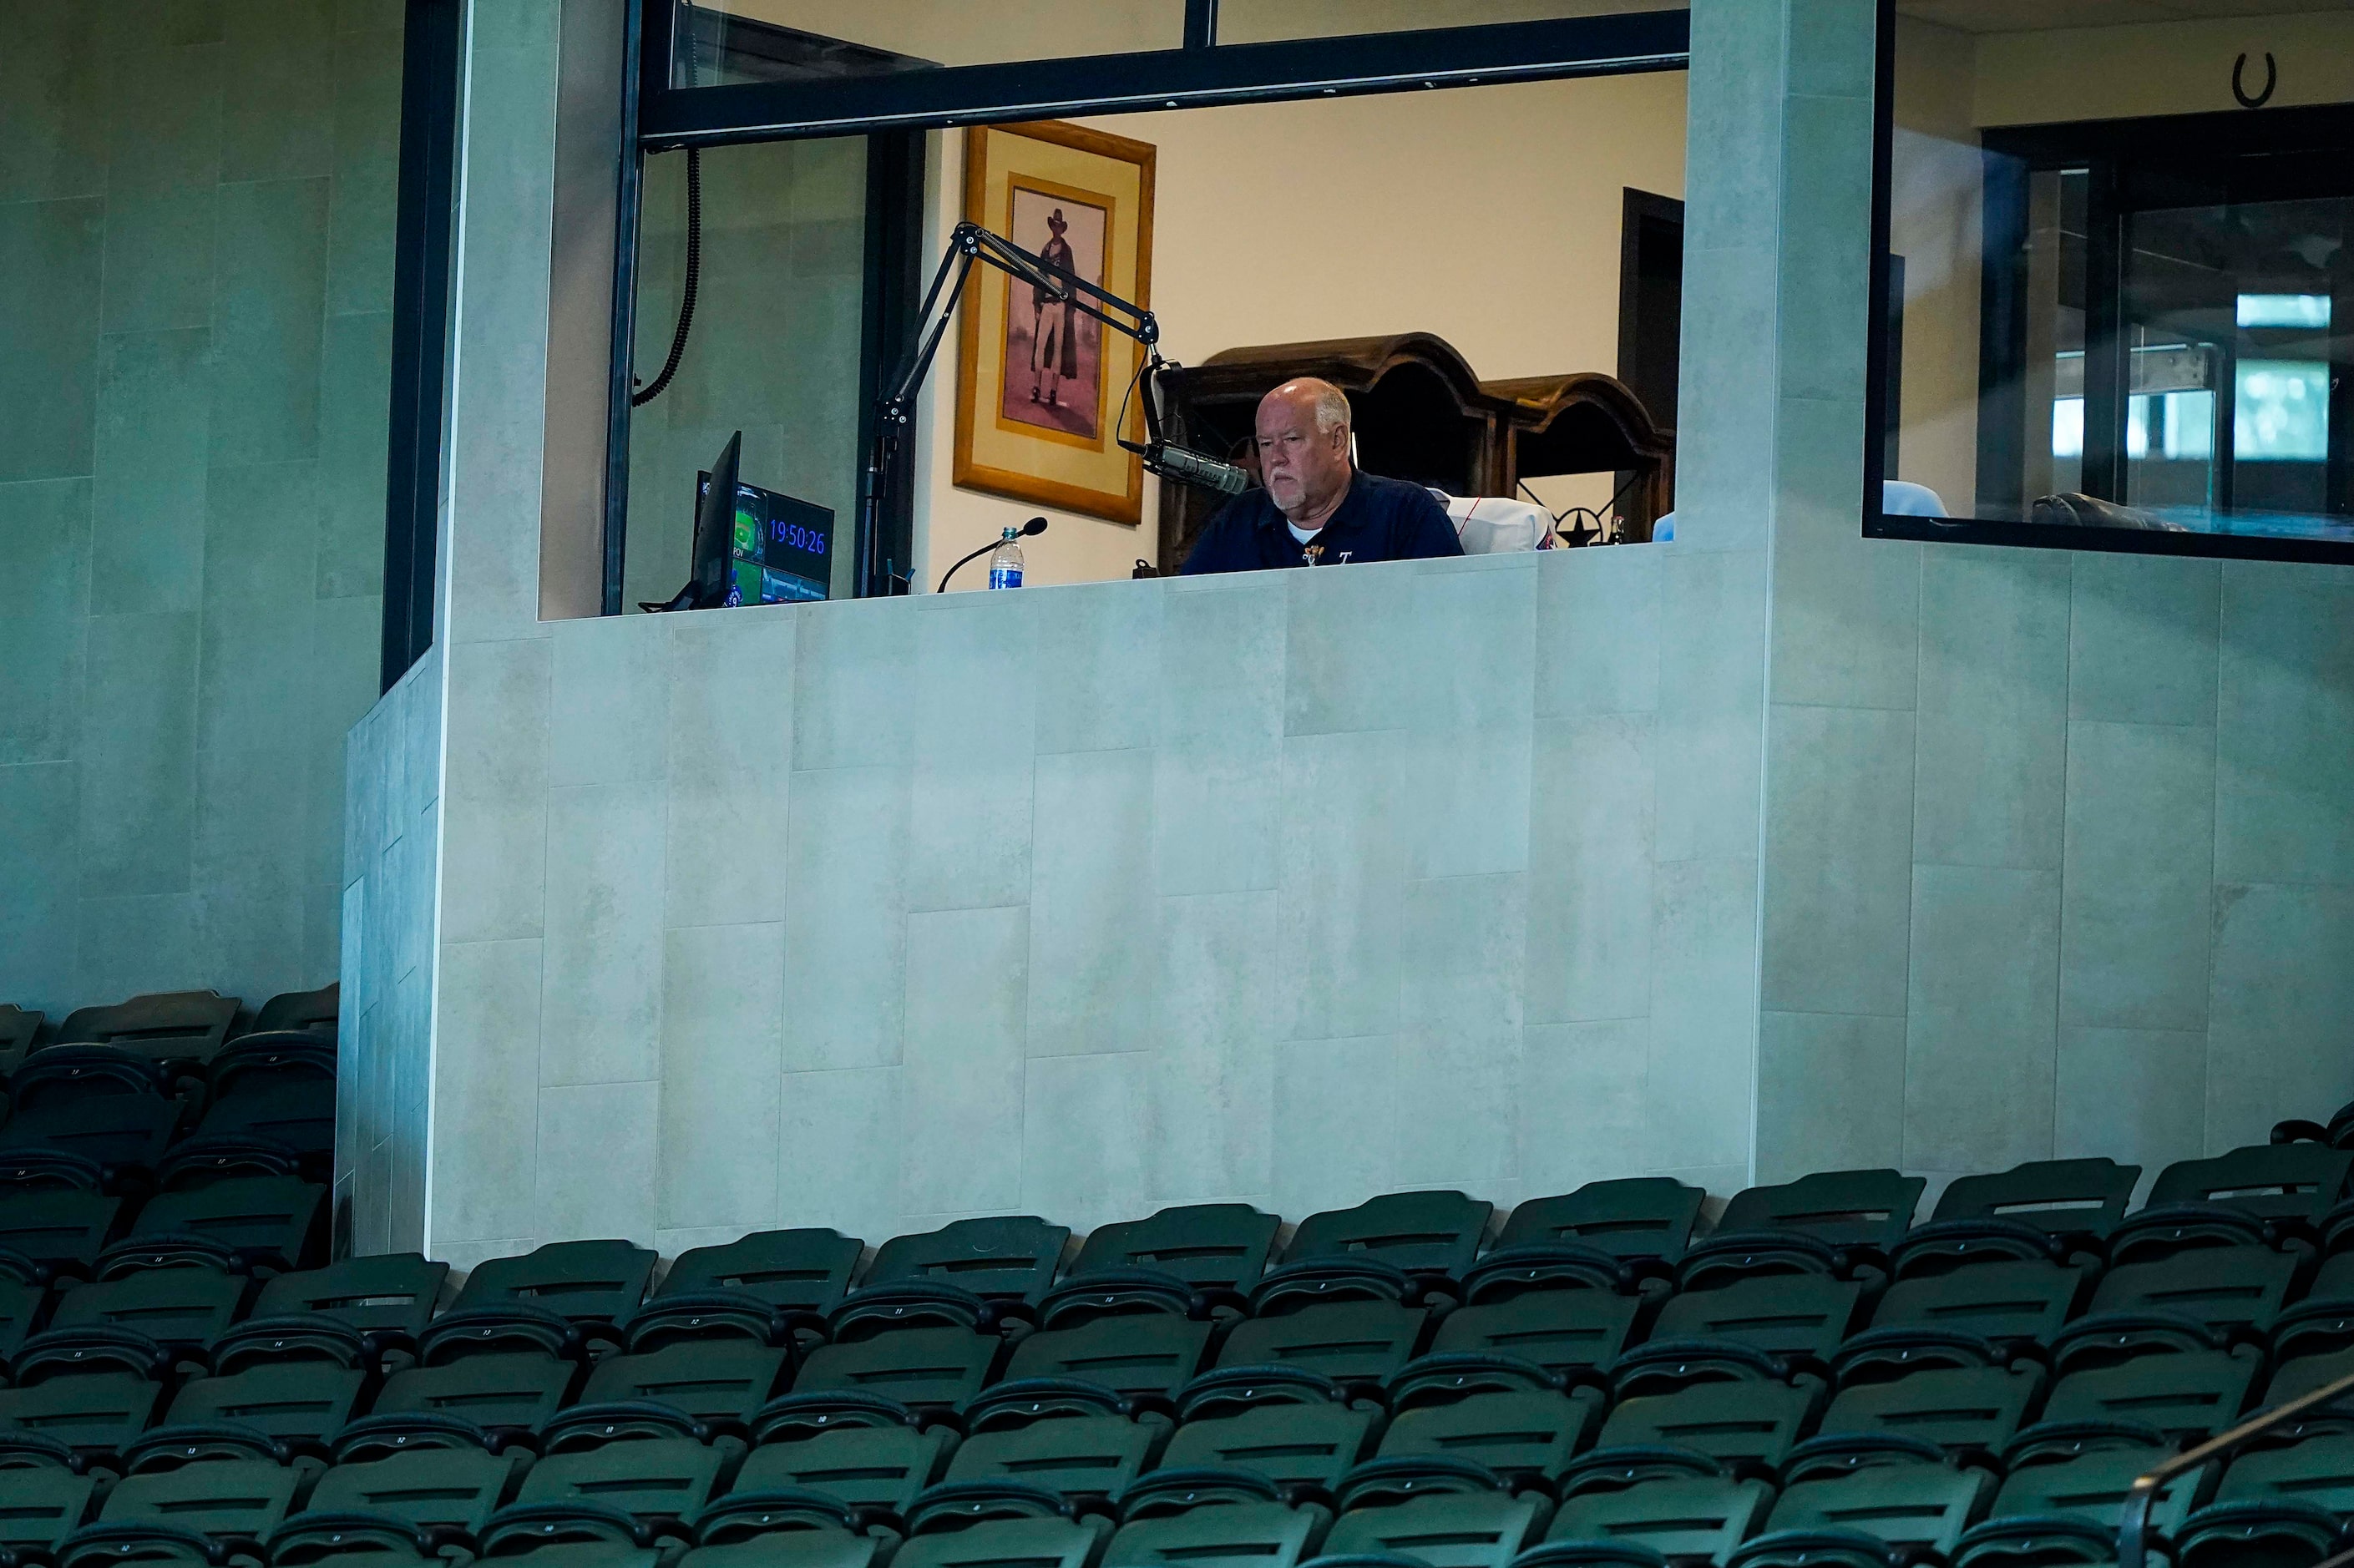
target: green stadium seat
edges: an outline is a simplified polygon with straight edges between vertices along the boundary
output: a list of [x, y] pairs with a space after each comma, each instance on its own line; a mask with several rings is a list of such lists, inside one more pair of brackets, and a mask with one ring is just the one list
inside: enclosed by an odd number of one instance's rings
[[1281, 1364], [1315, 1372], [1347, 1385], [1374, 1387], [1420, 1352], [1432, 1313], [1419, 1299], [1416, 1281], [1396, 1266], [1373, 1259], [1319, 1258], [1285, 1266], [1266, 1275], [1250, 1294], [1251, 1316], [1232, 1328], [1216, 1357], [1219, 1369]]
[[1106, 1551], [1107, 1563], [1143, 1568], [1292, 1568], [1315, 1553], [1332, 1521], [1330, 1510], [1314, 1501], [1288, 1499], [1275, 1482], [1253, 1472], [1165, 1468], [1139, 1479], [1119, 1499], [1119, 1528]]
[[2298, 1142], [2240, 1148], [2212, 1158], [2180, 1161], [2164, 1168], [2153, 1184], [2146, 1207], [2121, 1225], [2113, 1255], [2128, 1233], [2139, 1233], [2146, 1246], [2164, 1240], [2167, 1231], [2183, 1232], [2178, 1245], [2211, 1245], [2200, 1224], [2220, 1215], [2235, 1215], [2257, 1222], [2263, 1228], [2259, 1240], [2316, 1235], [2331, 1210], [2346, 1195], [2349, 1174], [2354, 1172], [2354, 1150], [2336, 1149], [2323, 1143]]
[[[2276, 1326], [2273, 1338], [2273, 1372], [2262, 1403], [2269, 1408], [2319, 1391], [2346, 1376], [2354, 1376], [2354, 1308], [2336, 1303], [2317, 1303], [2285, 1315]], [[2348, 1398], [2331, 1407], [2338, 1413], [2354, 1418], [2354, 1398]]]
[[1194, 1287], [1172, 1275], [1152, 1270], [1121, 1269], [1074, 1277], [1046, 1294], [1038, 1305], [1038, 1328], [1017, 1341], [1003, 1371], [1006, 1379], [1075, 1378], [1100, 1384], [1124, 1396], [1165, 1402], [1202, 1371], [1216, 1330], [1209, 1302]]
[[[938, 1479], [959, 1438], [954, 1426], [878, 1395], [837, 1392], [786, 1395], [758, 1413], [750, 1427], [754, 1446], [738, 1471], [732, 1491], [746, 1495], [818, 1495], [841, 1507], [905, 1516], [925, 1489]], [[779, 1526], [798, 1531], [802, 1524]]]
[[324, 1039], [330, 1045], [335, 1042], [340, 1020], [340, 983], [333, 981], [314, 991], [281, 993], [269, 999], [257, 1012], [251, 1030], [235, 1037], [239, 1043], [272, 1035], [299, 1033]]
[[991, 1327], [994, 1308], [981, 1298], [962, 1288], [914, 1279], [875, 1290], [853, 1291], [828, 1319], [829, 1341], [808, 1351], [794, 1380], [794, 1393], [863, 1392], [923, 1410], [955, 1410], [992, 1381], [1008, 1351], [1007, 1341]]
[[2002, 1173], [1959, 1177], [1945, 1189], [1929, 1222], [1914, 1228], [1899, 1245], [1909, 1255], [1938, 1254], [1949, 1266], [1970, 1262], [1982, 1255], [2005, 1256], [1999, 1246], [1989, 1254], [1979, 1244], [1988, 1239], [2005, 1240], [2023, 1232], [2058, 1245], [2061, 1257], [2081, 1250], [2099, 1255], [2125, 1215], [2142, 1168], [2097, 1158], [2026, 1162]]
[[1666, 1284], [1610, 1254], [1577, 1244], [1532, 1243], [1492, 1250], [1460, 1277], [1461, 1304], [1440, 1319], [1429, 1347], [1433, 1353], [1507, 1355], [1534, 1363], [1561, 1379], [1596, 1377], [1640, 1332]]
[[1002, 1480], [1039, 1487], [1068, 1499], [1117, 1497], [1157, 1461], [1171, 1435], [1172, 1422], [1159, 1411], [1140, 1412], [1108, 1388], [1068, 1379], [1036, 1379], [1000, 1383], [970, 1400], [962, 1414], [965, 1436], [950, 1460], [944, 1479], [949, 1484]]
[[675, 1528], [698, 1514], [711, 1497], [724, 1489], [744, 1454], [741, 1441], [716, 1437], [702, 1423], [668, 1405], [637, 1402], [578, 1405], [549, 1418], [541, 1434], [542, 1456], [524, 1477], [516, 1505], [588, 1503], [620, 1509], [647, 1525]]
[[90, 1281], [62, 1291], [52, 1310], [50, 1327], [61, 1329], [98, 1327], [133, 1330], [183, 1355], [207, 1346], [239, 1319], [253, 1284], [238, 1255], [225, 1245], [198, 1238], [167, 1234], [117, 1243], [101, 1255]]
[[337, 1319], [316, 1316], [253, 1319], [225, 1331], [210, 1345], [208, 1373], [182, 1384], [164, 1416], [168, 1424], [232, 1423], [253, 1428], [301, 1456], [324, 1453], [329, 1441], [368, 1401], [377, 1383], [378, 1353], [369, 1338]]
[[1766, 1522], [1766, 1531], [1734, 1551], [1727, 1568], [1903, 1568], [1920, 1560], [1942, 1561], [1985, 1511], [1996, 1489], [1997, 1477], [1990, 1469], [1953, 1464], [1936, 1446], [1901, 1438], [1820, 1438], [1800, 1446], [1784, 1464], [1783, 1489]]
[[100, 1168], [75, 1156], [48, 1154], [45, 1151], [18, 1151], [15, 1156], [0, 1156], [0, 1249], [27, 1262], [41, 1275], [87, 1276], [107, 1245], [118, 1237], [129, 1214], [124, 1198], [105, 1192]]
[[309, 1268], [323, 1261], [326, 1242], [327, 1187], [295, 1175], [288, 1163], [263, 1157], [207, 1155], [198, 1155], [186, 1163], [168, 1159], [158, 1175], [164, 1190], [147, 1202], [130, 1229], [130, 1240], [191, 1234], [231, 1248], [252, 1267], [281, 1271]]
[[430, 1321], [446, 1284], [450, 1266], [410, 1253], [350, 1257], [316, 1268], [278, 1275], [266, 1282], [251, 1306], [251, 1317], [257, 1319], [315, 1315], [331, 1318], [348, 1325], [385, 1350], [411, 1351]]
[[264, 1542], [263, 1556], [271, 1568], [439, 1568], [446, 1560], [430, 1531], [384, 1514], [328, 1511], [310, 1509], [289, 1517]]
[[2157, 1350], [2106, 1365], [2085, 1354], [2068, 1356], [2065, 1343], [2056, 1359], [2058, 1372], [2041, 1417], [2046, 1423], [2132, 1422], [2147, 1425], [2178, 1441], [2204, 1439], [2234, 1425], [2250, 1405], [2264, 1362], [2256, 1348]]
[[1822, 1378], [1748, 1344], [1733, 1341], [1667, 1340], [1649, 1344], [1623, 1355], [1612, 1372], [1614, 1404], [1587, 1460], [1600, 1464], [1619, 1449], [1678, 1448], [1718, 1463], [1773, 1469], [1814, 1425], [1826, 1403], [1828, 1386]]
[[374, 1404], [377, 1414], [424, 1414], [454, 1416], [497, 1435], [534, 1432], [567, 1402], [582, 1378], [583, 1344], [577, 1327], [546, 1308], [514, 1304], [442, 1314], [419, 1339], [418, 1363], [389, 1375]]
[[1519, 1560], [1525, 1568], [1617, 1568], [1649, 1563], [1722, 1564], [1764, 1522], [1776, 1499], [1775, 1488], [1762, 1478], [1736, 1476], [1723, 1467], [1695, 1454], [1635, 1454], [1613, 1462], [1597, 1454], [1564, 1478], [1560, 1505], [1545, 1534], [1544, 1543]]
[[1959, 1333], [2013, 1347], [2046, 1344], [2079, 1313], [2091, 1295], [2098, 1267], [2092, 1262], [2058, 1262], [2048, 1256], [1995, 1256], [1999, 1243], [1981, 1237], [1963, 1245], [1987, 1259], [1937, 1272], [1926, 1271], [1927, 1255], [1899, 1250], [1894, 1278], [1872, 1310], [1872, 1331]]
[[10, 1384], [0, 1388], [0, 1426], [56, 1439], [88, 1459], [109, 1460], [143, 1434], [163, 1408], [174, 1358], [165, 1348], [134, 1332], [118, 1329], [49, 1330], [28, 1338], [9, 1361]]
[[556, 1312], [594, 1337], [619, 1342], [619, 1326], [638, 1311], [659, 1258], [654, 1252], [623, 1240], [552, 1242], [525, 1255], [486, 1260], [470, 1272], [451, 1311], [465, 1311], [519, 1304]]
[[1161, 1470], [1244, 1470], [1258, 1475], [1288, 1490], [1303, 1488], [1330, 1489], [1354, 1465], [1372, 1456], [1380, 1429], [1378, 1393], [1352, 1395], [1329, 1377], [1293, 1367], [1255, 1366], [1207, 1372], [1181, 1391], [1176, 1405], [1180, 1425], [1161, 1456]]
[[730, 1244], [692, 1249], [677, 1256], [653, 1299], [715, 1290], [746, 1290], [784, 1313], [798, 1333], [811, 1339], [823, 1337], [827, 1318], [847, 1295], [864, 1250], [864, 1243], [829, 1229], [807, 1228], [751, 1233]]
[[503, 1568], [659, 1568], [676, 1548], [651, 1527], [622, 1510], [592, 1502], [569, 1501], [550, 1503], [514, 1504], [496, 1514], [480, 1538], [480, 1562], [502, 1563]]
[[69, 1014], [57, 1031], [56, 1044], [91, 1043], [115, 1044], [156, 1061], [177, 1075], [201, 1076], [226, 1043], [240, 1002], [207, 991], [144, 994], [118, 1004], [80, 1009]]
[[1494, 1207], [1455, 1190], [1384, 1193], [1352, 1208], [1313, 1213], [1299, 1224], [1282, 1256], [1286, 1267], [1308, 1263], [1374, 1261], [1394, 1267], [1413, 1277], [1455, 1279], [1472, 1265], [1486, 1239]]
[[2249, 1564], [2318, 1563], [2344, 1544], [2348, 1522], [2354, 1520], [2354, 1434], [2338, 1430], [2245, 1452], [2232, 1459], [2208, 1505], [2195, 1511], [2173, 1533], [2173, 1556], [2177, 1568], [2243, 1568]]
[[742, 1437], [755, 1414], [790, 1385], [795, 1362], [793, 1341], [784, 1314], [748, 1292], [712, 1292], [655, 1299], [642, 1308], [624, 1328], [624, 1350], [598, 1360], [579, 1397], [587, 1404], [652, 1402], [673, 1407], [723, 1435]]
[[[1862, 1283], [1822, 1275], [1790, 1273], [1743, 1278], [1717, 1288], [1683, 1290], [1664, 1303], [1651, 1330], [1651, 1341], [1694, 1340], [1727, 1340], [1825, 1367], [1851, 1330], [1860, 1327], [1870, 1306]], [[1697, 1255], [1687, 1259], [1687, 1268], [1697, 1261]]]
[[1147, 1219], [1100, 1225], [1088, 1234], [1066, 1277], [1075, 1284], [1093, 1276], [1144, 1270], [1172, 1277], [1197, 1291], [1237, 1308], [1264, 1272], [1281, 1221], [1245, 1204], [1201, 1204], [1161, 1209]]
[[1999, 1454], [2041, 1404], [2047, 1382], [2043, 1367], [2031, 1357], [2011, 1358], [1991, 1342], [1936, 1332], [1888, 1330], [1857, 1337], [1832, 1361], [1837, 1389], [1819, 1425], [1821, 1436], [1905, 1438], [1927, 1442], [1955, 1456], [1989, 1457]]
[[13, 1004], [0, 1004], [0, 1080], [13, 1074], [37, 1044], [44, 1030], [46, 1020], [43, 1012]]
[[1327, 1558], [1357, 1553], [1394, 1554], [1429, 1564], [1431, 1568], [1504, 1568], [1542, 1533], [1553, 1512], [1551, 1500], [1541, 1491], [1514, 1492], [1493, 1472], [1467, 1460], [1433, 1457], [1378, 1458], [1353, 1468], [1335, 1491], [1336, 1514], [1322, 1551]]
[[[1746, 1189], [1732, 1197], [1704, 1248], [1714, 1249], [1756, 1245], [1762, 1238], [1794, 1234], [1808, 1236], [1861, 1262], [1883, 1265], [1904, 1239], [1926, 1181], [1885, 1169], [1817, 1172], [1787, 1183]], [[1689, 1254], [1684, 1266], [1689, 1272], [1693, 1265]]]
[[2296, 1283], [2305, 1261], [2298, 1250], [2279, 1251], [2261, 1244], [2203, 1247], [2151, 1257], [2143, 1253], [2111, 1267], [2096, 1287], [2083, 1320], [2157, 1313], [2184, 1316], [2213, 1329], [2261, 1336], [2268, 1334]]
[[1536, 1245], [1580, 1245], [1627, 1260], [1673, 1268], [1689, 1245], [1706, 1197], [1705, 1190], [1668, 1178], [1624, 1178], [1589, 1183], [1568, 1194], [1523, 1202], [1513, 1209], [1497, 1241], [1497, 1250]]
[[1584, 1385], [1565, 1390], [1555, 1375], [1532, 1363], [1504, 1356], [1483, 1354], [1434, 1354], [1411, 1363], [1391, 1378], [1385, 1391], [1392, 1416], [1376, 1452], [1379, 1458], [1447, 1456], [1476, 1461], [1514, 1485], [1533, 1481], [1551, 1489], [1575, 1457], [1589, 1445], [1603, 1418], [1604, 1390]]
[[[2020, 1433], [2004, 1455], [2006, 1475], [1983, 1521], [1965, 1532], [1950, 1557], [1955, 1568], [2029, 1568], [2041, 1564], [2113, 1563], [2122, 1507], [2136, 1478], [2172, 1456], [2174, 1449], [2155, 1429], [2120, 1425], [2044, 1423]], [[2150, 1519], [2160, 1533], [2170, 1533], [2205, 1499], [2214, 1484], [2211, 1466], [2182, 1475], [2160, 1492]]]
[[996, 1315], [1010, 1311], [1025, 1319], [1053, 1286], [1070, 1231], [1033, 1216], [1004, 1216], [959, 1221], [932, 1232], [893, 1238], [879, 1248], [858, 1295], [871, 1298], [881, 1289], [914, 1284], [951, 1287], [978, 1298], [992, 1309], [985, 1322], [994, 1323]]
[[216, 1057], [210, 1075], [210, 1094], [202, 1116], [180, 1151], [254, 1148], [283, 1154], [307, 1180], [324, 1181], [332, 1177], [335, 1122], [336, 1058], [333, 1038], [297, 1033], [249, 1035], [229, 1043]]
[[1067, 1500], [1046, 1489], [1003, 1482], [972, 1482], [941, 1486], [929, 1490], [908, 1517], [909, 1535], [892, 1558], [893, 1568], [1094, 1568], [1111, 1535], [1111, 1521], [1097, 1512], [1078, 1513]]
[[45, 1560], [57, 1544], [83, 1523], [99, 1491], [99, 1478], [89, 1471], [81, 1456], [61, 1441], [22, 1431], [0, 1429], [0, 1553], [16, 1562]]
[[741, 1488], [707, 1506], [694, 1526], [694, 1545], [679, 1560], [677, 1568], [877, 1568], [899, 1539], [886, 1525], [863, 1519], [856, 1510], [822, 1494], [806, 1491], [748, 1492]]
[[133, 1051], [101, 1044], [45, 1047], [18, 1069], [9, 1083], [13, 1105], [6, 1123], [0, 1127], [0, 1165], [35, 1155], [80, 1159], [96, 1168], [97, 1182], [111, 1191], [143, 1185], [162, 1162], [190, 1112], [190, 1102], [171, 1093], [175, 1082], [159, 1064]]
[[288, 1463], [283, 1449], [259, 1434], [226, 1425], [158, 1430], [124, 1447], [122, 1478], [104, 1498], [97, 1522], [59, 1546], [61, 1562], [91, 1546], [93, 1535], [113, 1548], [116, 1555], [135, 1560], [147, 1550], [176, 1555], [191, 1532], [220, 1548], [256, 1553], [262, 1541], [283, 1520], [310, 1477]]
[[31, 1259], [12, 1251], [0, 1250], [0, 1364], [4, 1364], [41, 1321], [49, 1298], [47, 1270]]
[[[513, 1497], [532, 1457], [527, 1448], [504, 1442], [470, 1422], [451, 1416], [415, 1414], [378, 1414], [351, 1422], [334, 1437], [332, 1466], [318, 1478], [302, 1514], [288, 1521], [355, 1516], [394, 1519], [442, 1538], [473, 1539], [485, 1530], [494, 1513]], [[323, 1542], [309, 1550], [324, 1551]]]

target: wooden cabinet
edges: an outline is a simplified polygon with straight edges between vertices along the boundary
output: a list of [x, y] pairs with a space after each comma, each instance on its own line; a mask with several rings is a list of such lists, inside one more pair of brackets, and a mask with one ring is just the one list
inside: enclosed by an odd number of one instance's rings
[[[1578, 472], [1619, 474], [1625, 540], [1649, 540], [1653, 522], [1672, 505], [1674, 432], [1657, 422], [1630, 389], [1612, 376], [1595, 372], [1481, 382], [1454, 347], [1432, 334], [1233, 348], [1162, 378], [1168, 431], [1177, 443], [1255, 468], [1250, 440], [1257, 402], [1271, 388], [1297, 376], [1316, 376], [1340, 387], [1351, 401], [1360, 463], [1367, 471], [1430, 485], [1458, 495], [1511, 496], [1521, 479]], [[1159, 569], [1174, 571], [1224, 498], [1195, 487], [1162, 482], [1160, 517]]]

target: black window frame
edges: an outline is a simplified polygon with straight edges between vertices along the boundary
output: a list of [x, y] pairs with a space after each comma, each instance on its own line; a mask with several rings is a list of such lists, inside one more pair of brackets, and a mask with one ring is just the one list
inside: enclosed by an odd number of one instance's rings
[[[866, 403], [914, 324], [917, 280], [934, 259], [920, 256], [923, 132], [1065, 117], [1688, 69], [1691, 20], [1686, 9], [1234, 45], [1216, 42], [1216, 0], [1186, 0], [1181, 48], [1014, 63], [944, 67], [819, 81], [672, 87], [673, 8], [670, 0], [630, 0], [633, 48], [625, 66], [625, 123], [636, 129], [621, 160], [613, 312], [613, 357], [605, 507], [603, 613], [620, 613], [627, 524], [629, 439], [641, 175], [645, 155], [683, 148], [862, 134], [869, 136], [869, 211], [860, 393]], [[882, 542], [858, 541], [860, 598], [905, 590], [912, 521], [912, 450], [904, 443]], [[861, 408], [861, 454], [871, 445], [871, 407]], [[868, 563], [896, 560], [897, 573]]]
[[[1885, 514], [1879, 502], [1898, 429], [1893, 394], [1901, 383], [1891, 348], [1902, 343], [1901, 319], [1887, 305], [1897, 264], [1891, 253], [1896, 0], [1879, 0], [1876, 39], [1870, 298], [1884, 303], [1869, 315], [1861, 529], [1865, 537], [2232, 559], [2354, 565], [2354, 542], [2189, 532], [2052, 526], [2027, 523]], [[2318, 128], [2354, 146], [2354, 103], [2257, 109], [2116, 121], [2095, 120], [1988, 128], [1980, 138], [1986, 152], [2040, 169], [2092, 166], [2091, 267], [2121, 271], [2122, 260], [2108, 232], [2118, 215], [2107, 191], [2120, 153], [2146, 152], [2151, 139], [2206, 149], [2273, 150], [2285, 121], [2290, 140], [2310, 139]], [[2121, 452], [2096, 452], [2094, 402], [2102, 386], [2115, 382], [2102, 405], [2116, 404], [2123, 387], [2115, 318], [2123, 303], [2120, 291], [2088, 297], [2086, 461], [2123, 462]], [[1982, 407], [1986, 376], [2012, 349], [2003, 333], [2009, 325], [2010, 284], [1983, 239], [1979, 366]], [[2104, 378], [2090, 363], [2104, 339], [2121, 375]], [[2332, 397], [2333, 418], [2349, 397], [2343, 387]], [[1978, 456], [1982, 474], [1991, 457], [1982, 437]], [[2122, 408], [2108, 409], [2122, 429]], [[2006, 320], [1995, 321], [1999, 296]]]
[[440, 506], [444, 463], [445, 402], [457, 143], [456, 124], [463, 25], [459, 0], [408, 0], [405, 6], [394, 260], [393, 333], [387, 392], [386, 520], [380, 636], [380, 692], [388, 692], [434, 642]]

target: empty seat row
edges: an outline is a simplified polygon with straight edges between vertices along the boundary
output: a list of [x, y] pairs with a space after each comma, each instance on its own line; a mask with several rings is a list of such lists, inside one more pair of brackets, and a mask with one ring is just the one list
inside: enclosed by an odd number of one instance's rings
[[[1544, 1489], [1427, 1442], [1384, 1445], [1324, 1486], [1291, 1484], [1250, 1465], [1204, 1463], [1161, 1424], [1091, 1405], [1076, 1394], [980, 1407], [960, 1439], [854, 1401], [780, 1407], [756, 1448], [657, 1404], [611, 1404], [581, 1409], [549, 1425], [536, 1456], [447, 1418], [387, 1415], [352, 1425], [322, 1467], [290, 1463], [282, 1448], [231, 1426], [159, 1433], [127, 1454], [122, 1479], [104, 1493], [63, 1446], [37, 1436], [0, 1441], [0, 1474], [11, 1497], [0, 1544], [82, 1564], [130, 1550], [196, 1563], [225, 1547], [264, 1549], [274, 1563], [350, 1562], [385, 1552], [419, 1563], [459, 1543], [490, 1557], [529, 1554], [541, 1568], [603, 1560], [561, 1547], [752, 1544], [772, 1568], [875, 1561], [893, 1544], [907, 1561], [997, 1564], [1257, 1562], [1286, 1568], [1320, 1550], [1327, 1559], [1374, 1554], [1445, 1568], [1702, 1562], [1751, 1568], [1910, 1563], [1925, 1552], [1961, 1565], [2105, 1562], [2126, 1491], [2173, 1451], [2148, 1433], [2092, 1423], [2023, 1432], [1996, 1462], [1959, 1461], [1927, 1446], [1828, 1437], [1804, 1446], [1774, 1476], [1661, 1446], [1611, 1450]], [[2153, 1522], [2183, 1568], [2318, 1561], [2339, 1543], [2354, 1503], [2354, 1430], [2344, 1421], [2221, 1464], [2192, 1467], [2158, 1494]], [[913, 1494], [874, 1484], [910, 1452], [929, 1456]], [[1125, 1461], [1156, 1448], [1172, 1461], [1142, 1471]], [[1088, 1457], [1108, 1461], [1080, 1486], [1068, 1485]], [[1393, 1430], [1408, 1431], [1420, 1406], [1401, 1413]]]
[[244, 1031], [237, 1027], [241, 1001], [208, 991], [145, 994], [118, 1004], [80, 1008], [69, 1014], [53, 1032], [41, 1012], [12, 1004], [0, 1004], [0, 1078], [9, 1075], [43, 1048], [72, 1044], [111, 1044], [166, 1065], [201, 1073], [232, 1040], [280, 1034], [300, 1034], [334, 1043], [338, 1024], [339, 984], [333, 982], [316, 991], [281, 993], [265, 1002]]

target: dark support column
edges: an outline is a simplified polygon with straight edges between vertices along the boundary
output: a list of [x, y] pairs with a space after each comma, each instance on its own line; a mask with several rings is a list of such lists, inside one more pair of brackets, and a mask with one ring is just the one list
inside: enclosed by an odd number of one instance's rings
[[449, 305], [456, 100], [461, 17], [458, 0], [408, 0], [406, 5], [390, 392], [380, 687], [387, 691], [433, 641], [436, 550]]
[[[860, 382], [860, 451], [862, 469], [875, 439], [875, 408], [885, 375], [904, 357], [919, 303], [924, 260], [918, 253], [923, 227], [927, 135], [922, 131], [902, 130], [874, 132], [868, 137], [864, 275]], [[858, 598], [906, 593], [911, 571], [915, 442], [902, 441], [891, 474], [878, 538], [855, 540], [858, 577], [854, 591]]]
[[1183, 44], [1187, 48], [1204, 48], [1214, 47], [1216, 43], [1218, 0], [1186, 0]]

